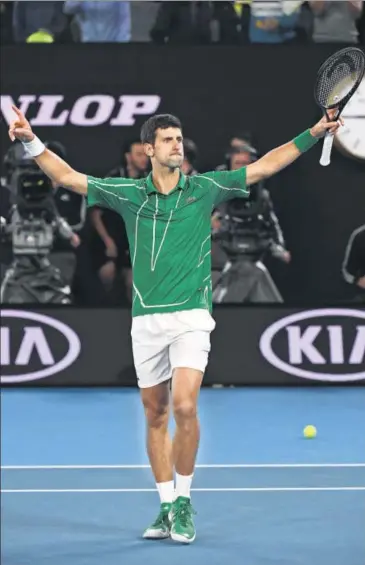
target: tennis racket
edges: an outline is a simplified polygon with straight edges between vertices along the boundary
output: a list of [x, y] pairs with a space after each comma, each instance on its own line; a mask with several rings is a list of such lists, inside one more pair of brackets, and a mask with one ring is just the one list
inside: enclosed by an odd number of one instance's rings
[[[347, 47], [336, 52], [324, 62], [318, 71], [314, 89], [314, 96], [317, 104], [329, 120], [328, 112], [326, 111], [337, 108], [337, 115], [330, 120], [335, 122], [340, 116], [344, 108], [359, 86], [364, 76], [365, 70], [365, 55], [363, 51], [356, 47]], [[321, 166], [326, 166], [330, 165], [332, 147], [334, 139], [334, 135], [328, 132], [325, 135], [320, 162]]]

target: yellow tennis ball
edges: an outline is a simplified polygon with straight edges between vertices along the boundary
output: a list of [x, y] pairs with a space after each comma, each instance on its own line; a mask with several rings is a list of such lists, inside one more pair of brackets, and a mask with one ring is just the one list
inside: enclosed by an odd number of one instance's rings
[[305, 437], [310, 439], [315, 438], [317, 434], [317, 430], [315, 426], [311, 425], [308, 425], [304, 428], [303, 433]]

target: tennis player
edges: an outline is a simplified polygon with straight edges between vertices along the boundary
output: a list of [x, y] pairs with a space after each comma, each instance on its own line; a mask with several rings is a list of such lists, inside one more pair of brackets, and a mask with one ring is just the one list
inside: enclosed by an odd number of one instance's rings
[[[177, 542], [192, 543], [196, 536], [190, 493], [200, 435], [197, 411], [198, 397], [210, 349], [210, 335], [216, 325], [212, 316], [211, 285], [211, 211], [227, 199], [249, 196], [249, 186], [273, 175], [289, 165], [317, 143], [328, 131], [335, 134], [341, 123], [324, 119], [287, 143], [271, 151], [254, 163], [236, 171], [219, 171], [187, 177], [179, 171], [183, 161], [183, 135], [180, 121], [172, 115], [156, 115], [149, 118], [142, 127], [141, 136], [145, 152], [151, 160], [152, 172], [146, 179], [96, 178], [78, 172], [44, 146], [40, 139], [36, 137], [22, 112], [14, 106], [16, 117], [9, 127], [10, 140], [19, 139], [46, 175], [58, 184], [87, 196], [89, 205], [109, 208], [121, 214], [126, 224], [133, 269], [132, 343], [135, 367], [147, 421], [147, 450], [160, 498], [160, 510], [156, 519], [144, 532], [144, 538], [171, 538]], [[170, 401], [176, 425], [175, 437], [171, 443], [168, 431]]]

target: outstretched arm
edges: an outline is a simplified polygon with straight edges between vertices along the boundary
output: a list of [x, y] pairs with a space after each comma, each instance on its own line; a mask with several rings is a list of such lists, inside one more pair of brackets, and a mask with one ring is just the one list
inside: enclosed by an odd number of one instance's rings
[[[246, 178], [247, 185], [251, 185], [274, 175], [289, 165], [297, 159], [306, 151], [316, 144], [318, 140], [324, 136], [328, 130], [333, 135], [344, 122], [341, 118], [339, 121], [328, 121], [324, 116], [316, 125], [291, 141], [274, 149], [255, 162], [247, 166], [247, 180]], [[335, 109], [328, 112], [331, 120], [337, 114]]]
[[20, 140], [25, 146], [28, 152], [33, 158], [46, 175], [58, 184], [82, 194], [87, 194], [87, 176], [76, 171], [63, 160], [51, 151], [45, 148], [41, 141], [35, 136], [29, 123], [22, 112], [17, 107], [13, 106], [13, 109], [16, 115], [16, 119], [10, 124], [9, 131], [9, 136], [12, 142], [16, 139]]

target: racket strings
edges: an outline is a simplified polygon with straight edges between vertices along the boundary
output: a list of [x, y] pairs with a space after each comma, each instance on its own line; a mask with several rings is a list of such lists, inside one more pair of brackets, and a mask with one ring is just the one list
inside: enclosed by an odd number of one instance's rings
[[356, 51], [351, 51], [338, 57], [334, 57], [330, 64], [326, 65], [323, 69], [317, 81], [317, 99], [320, 105], [325, 108], [336, 105], [347, 97], [352, 91], [358, 82], [363, 73], [364, 65], [364, 58], [363, 54]]

